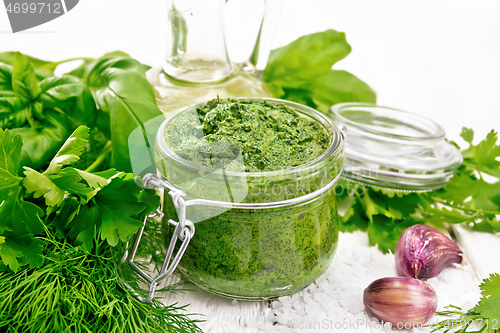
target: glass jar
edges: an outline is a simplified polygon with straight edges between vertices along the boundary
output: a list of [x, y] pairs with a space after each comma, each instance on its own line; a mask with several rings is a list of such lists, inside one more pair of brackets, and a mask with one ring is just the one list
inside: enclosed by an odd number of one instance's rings
[[[459, 150], [445, 139], [444, 130], [436, 123], [420, 115], [367, 103], [347, 103], [334, 105], [327, 117], [306, 106], [283, 100], [250, 97], [241, 99], [263, 100], [273, 103], [279, 103], [294, 109], [298, 114], [321, 124], [330, 137], [328, 148], [317, 158], [298, 167], [268, 172], [231, 172], [224, 169], [213, 170], [197, 165], [179, 157], [165, 142], [165, 130], [179, 115], [189, 115], [199, 120], [197, 105], [182, 108], [165, 119], [161, 116], [147, 123], [128, 138], [134, 174], [144, 178], [144, 187], [168, 189], [164, 193], [162, 226], [166, 243], [170, 240], [163, 265], [158, 275], [152, 279], [133, 262], [144, 228], [140, 230], [131, 251], [131, 256], [126, 253], [123, 259], [150, 284], [148, 298], [137, 297], [142, 301], [150, 302], [154, 296], [156, 286], [178, 267], [185, 276], [201, 288], [213, 293], [232, 298], [248, 300], [264, 300], [294, 293], [305, 287], [322, 274], [331, 262], [338, 241], [338, 223], [335, 186], [340, 177], [363, 185], [403, 192], [420, 192], [431, 191], [445, 186], [462, 162], [462, 156]], [[225, 151], [234, 151], [231, 162], [242, 163], [242, 158], [237, 149]], [[152, 147], [142, 140], [144, 132], [156, 146]], [[183, 243], [174, 248], [178, 239]]]
[[343, 135], [329, 118], [310, 108], [293, 102], [268, 98], [251, 98], [281, 104], [293, 109], [301, 116], [319, 123], [326, 131], [330, 138], [328, 148], [317, 158], [303, 165], [283, 170], [260, 172], [232, 172], [221, 169], [215, 171], [182, 159], [166, 144], [164, 132], [169, 129], [169, 124], [180, 115], [190, 113], [197, 117], [196, 106], [182, 108], [165, 120], [158, 130], [156, 142], [157, 168], [162, 177], [177, 190], [181, 190], [187, 206], [185, 212], [180, 213], [171, 196], [165, 194], [163, 208], [164, 216], [163, 225], [167, 234], [165, 238], [168, 242], [173, 228], [169, 225], [168, 220], [179, 221], [180, 214], [195, 223], [196, 234], [191, 240], [178, 266], [181, 272], [191, 281], [201, 288], [218, 295], [245, 300], [263, 300], [295, 293], [310, 284], [324, 272], [332, 260], [338, 239], [338, 218], [334, 186], [338, 180], [341, 173], [343, 154]]

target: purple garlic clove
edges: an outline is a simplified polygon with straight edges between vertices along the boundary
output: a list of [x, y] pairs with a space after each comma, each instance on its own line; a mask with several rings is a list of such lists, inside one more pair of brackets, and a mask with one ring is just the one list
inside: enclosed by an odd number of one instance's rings
[[393, 328], [406, 329], [413, 327], [422, 327], [434, 314], [437, 308], [437, 296], [433, 288], [425, 282], [412, 278], [382, 278], [371, 283], [364, 291], [363, 301], [367, 312], [385, 323], [390, 322]]
[[421, 279], [428, 279], [436, 276], [446, 267], [453, 263], [461, 263], [463, 253], [457, 244], [442, 233], [435, 229], [429, 226], [418, 224], [406, 229], [401, 236], [398, 241], [395, 253], [396, 261], [396, 265], [399, 273], [404, 276]]

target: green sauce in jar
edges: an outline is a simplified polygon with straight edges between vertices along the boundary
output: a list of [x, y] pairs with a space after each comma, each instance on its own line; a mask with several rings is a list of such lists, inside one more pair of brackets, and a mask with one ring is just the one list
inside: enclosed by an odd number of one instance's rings
[[[185, 276], [201, 288], [217, 294], [234, 298], [253, 300], [274, 298], [299, 291], [320, 276], [331, 262], [338, 238], [338, 219], [334, 187], [328, 187], [341, 171], [343, 147], [338, 130], [328, 119], [311, 109], [294, 103], [269, 99], [216, 100], [181, 111], [173, 116], [160, 128], [164, 141], [157, 146], [158, 168], [168, 182], [187, 193], [186, 200], [202, 198], [203, 199], [252, 204], [273, 203], [296, 199], [311, 194], [310, 198], [283, 207], [265, 208], [223, 208], [197, 205], [188, 207], [186, 217], [195, 222], [196, 232], [178, 266]], [[170, 196], [165, 195], [164, 210], [167, 219], [179, 220]], [[167, 233], [173, 228], [164, 223]]]
[[[271, 103], [265, 100], [256, 101], [248, 100], [224, 100], [216, 99], [197, 107], [197, 115], [192, 113], [181, 114], [173, 120], [165, 130], [165, 139], [168, 146], [173, 149], [176, 154], [185, 159], [202, 166], [217, 169], [223, 165], [227, 171], [241, 171], [252, 172], [282, 170], [301, 165], [313, 160], [326, 150], [330, 139], [324, 127], [319, 123], [311, 119], [300, 116], [295, 110], [283, 104]], [[235, 149], [240, 150], [243, 157], [243, 164], [233, 164], [230, 159], [235, 156]], [[214, 143], [228, 143], [228, 145], [214, 145]]]

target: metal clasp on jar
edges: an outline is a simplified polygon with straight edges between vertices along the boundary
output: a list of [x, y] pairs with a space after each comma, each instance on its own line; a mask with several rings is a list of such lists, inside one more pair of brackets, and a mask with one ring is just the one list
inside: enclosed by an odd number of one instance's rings
[[[127, 249], [120, 261], [118, 267], [127, 262], [130, 268], [141, 276], [149, 285], [149, 292], [147, 297], [142, 297], [127, 283], [122, 280], [125, 287], [133, 292], [135, 296], [140, 302], [149, 303], [153, 300], [158, 284], [173, 273], [180, 261], [189, 243], [195, 232], [195, 226], [190, 220], [186, 219], [186, 204], [184, 198], [186, 192], [172, 188], [168, 183], [152, 174], [148, 174], [143, 177], [144, 188], [154, 189], [161, 188], [168, 189], [173, 202], [178, 212], [179, 221], [169, 220], [169, 224], [175, 226], [165, 258], [159, 274], [153, 278], [136, 265], [134, 261], [140, 241], [141, 241], [148, 218], [161, 217], [164, 215], [159, 208], [154, 212], [148, 216], [144, 217], [142, 227], [138, 232], [133, 246], [128, 250], [129, 244], [127, 242]], [[175, 257], [171, 259], [178, 239], [182, 242]]]

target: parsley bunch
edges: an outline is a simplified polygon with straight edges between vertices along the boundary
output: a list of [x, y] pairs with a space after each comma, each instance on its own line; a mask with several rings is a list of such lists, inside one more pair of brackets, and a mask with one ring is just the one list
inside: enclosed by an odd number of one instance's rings
[[139, 218], [150, 212], [160, 204], [154, 192], [142, 190], [136, 185], [133, 175], [111, 169], [103, 172], [93, 173], [71, 167], [72, 163], [77, 162], [88, 140], [89, 128], [80, 125], [70, 136], [51, 161], [45, 171], [41, 172], [26, 166], [21, 170], [20, 159], [22, 148], [22, 140], [20, 136], [12, 137], [8, 130], [0, 130], [0, 146], [1, 198], [0, 215], [2, 238], [0, 248], [1, 262], [15, 272], [23, 264], [27, 264], [32, 268], [42, 266], [42, 243], [34, 236], [43, 234], [46, 227], [50, 226], [56, 229], [60, 235], [65, 235], [88, 250], [92, 250], [94, 241], [98, 237], [115, 247], [119, 241], [126, 242], [142, 225]]
[[464, 128], [460, 136], [469, 144], [468, 148], [462, 151], [464, 162], [447, 185], [442, 189], [426, 193], [404, 193], [362, 186], [346, 182], [341, 183], [344, 194], [340, 196], [339, 206], [348, 205], [347, 211], [340, 219], [341, 232], [350, 232], [357, 230], [367, 231], [371, 245], [377, 245], [384, 252], [394, 251], [398, 240], [402, 232], [408, 227], [415, 224], [428, 224], [443, 228], [443, 223], [468, 223], [473, 230], [500, 233], [500, 221], [498, 217], [500, 213], [500, 147], [498, 143], [498, 134], [493, 130], [477, 145], [472, 144], [474, 133], [471, 129]]

